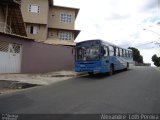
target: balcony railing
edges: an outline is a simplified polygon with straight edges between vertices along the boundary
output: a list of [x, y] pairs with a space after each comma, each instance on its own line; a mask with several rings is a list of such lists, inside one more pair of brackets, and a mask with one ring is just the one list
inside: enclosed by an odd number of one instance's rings
[[13, 0], [14, 2], [19, 4], [20, 5], [21, 4], [21, 0]]
[[8, 33], [12, 34], [12, 30], [10, 26], [3, 22], [0, 22], [0, 32]]

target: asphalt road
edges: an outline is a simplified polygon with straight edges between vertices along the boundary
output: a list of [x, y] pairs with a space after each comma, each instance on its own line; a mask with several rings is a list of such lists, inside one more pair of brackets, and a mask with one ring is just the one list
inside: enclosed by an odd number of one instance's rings
[[0, 113], [28, 113], [26, 114], [33, 113], [37, 114], [64, 113], [123, 113], [160, 113], [160, 71], [156, 70], [151, 67], [134, 67], [127, 71], [119, 72], [112, 76], [104, 75], [95, 75], [91, 77], [87, 76], [72, 79], [46, 86], [31, 89], [15, 93], [3, 95], [0, 95]]

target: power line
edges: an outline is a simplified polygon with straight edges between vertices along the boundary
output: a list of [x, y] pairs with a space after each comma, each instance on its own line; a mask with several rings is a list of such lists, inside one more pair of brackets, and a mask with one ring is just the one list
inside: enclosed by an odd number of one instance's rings
[[154, 43], [156, 41], [153, 41], [145, 43], [139, 43], [141, 44], [134, 46], [137, 47], [145, 45]]
[[153, 33], [158, 35], [159, 37], [160, 35], [160, 33], [158, 33], [150, 29], [143, 28], [143, 30], [147, 30]]

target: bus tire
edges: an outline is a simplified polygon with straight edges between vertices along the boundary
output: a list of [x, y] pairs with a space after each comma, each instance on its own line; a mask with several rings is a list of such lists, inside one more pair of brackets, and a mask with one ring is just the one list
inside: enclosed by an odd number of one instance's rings
[[125, 70], [127, 71], [129, 68], [129, 63], [127, 61], [127, 65]]
[[109, 74], [111, 77], [114, 73], [114, 65], [112, 65], [114, 64], [110, 65], [110, 70]]
[[90, 76], [93, 75], [93, 72], [88, 72], [88, 73]]

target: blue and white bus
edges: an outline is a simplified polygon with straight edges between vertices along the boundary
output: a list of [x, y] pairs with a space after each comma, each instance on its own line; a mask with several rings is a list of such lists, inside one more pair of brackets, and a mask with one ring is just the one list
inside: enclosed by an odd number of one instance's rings
[[78, 72], [88, 72], [89, 74], [98, 73], [106, 73], [108, 72], [111, 76], [115, 71], [124, 69], [128, 70], [129, 66], [129, 63], [133, 61], [132, 54], [132, 50], [123, 48], [105, 41], [98, 39], [96, 40], [89, 40], [77, 43], [76, 42], [75, 59], [75, 71]]

